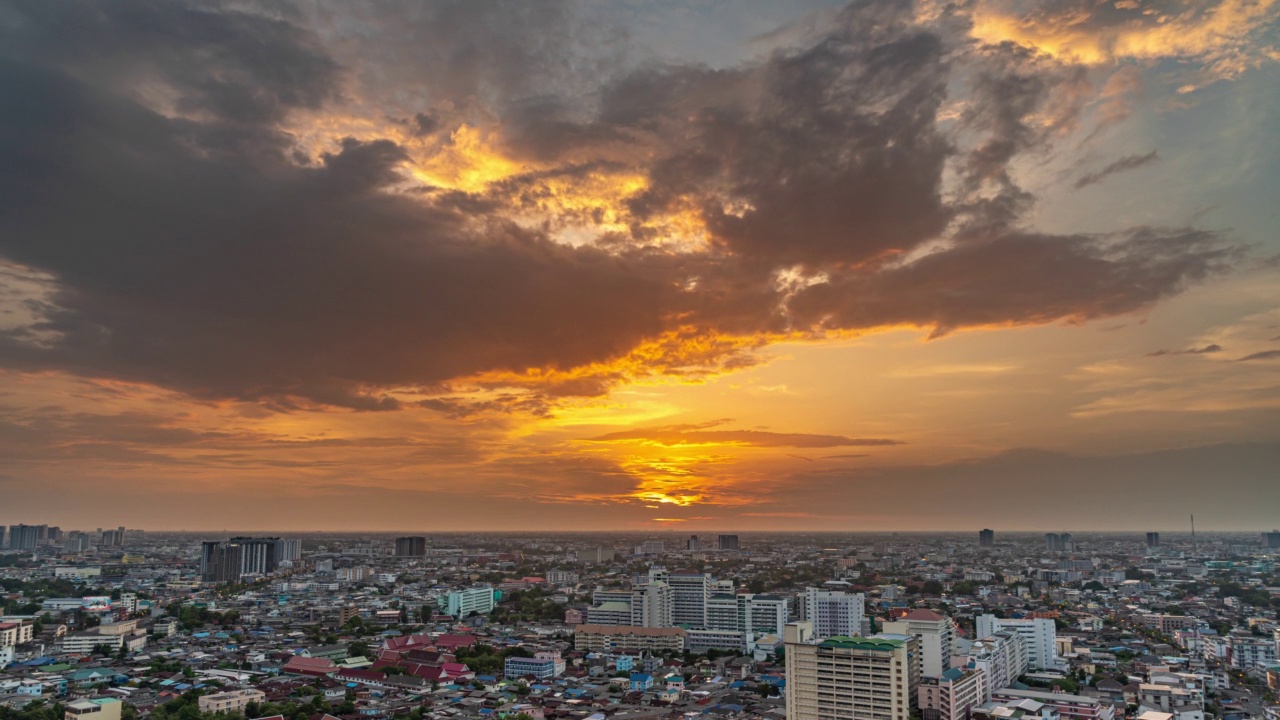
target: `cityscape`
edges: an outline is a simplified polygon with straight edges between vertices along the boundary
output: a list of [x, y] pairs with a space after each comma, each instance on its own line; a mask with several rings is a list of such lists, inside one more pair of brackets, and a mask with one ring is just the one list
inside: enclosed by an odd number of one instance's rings
[[0, 627], [0, 707], [13, 717], [36, 719], [53, 711], [100, 720], [147, 717], [411, 718], [752, 718], [865, 717], [889, 720], [1199, 720], [1280, 717], [1280, 533], [1008, 533], [989, 528], [970, 533], [472, 534], [312, 534], [209, 536], [125, 528], [82, 530], [21, 523], [8, 527], [0, 555], [0, 583], [5, 589]]
[[1280, 720], [1280, 0], [0, 0], [0, 720]]

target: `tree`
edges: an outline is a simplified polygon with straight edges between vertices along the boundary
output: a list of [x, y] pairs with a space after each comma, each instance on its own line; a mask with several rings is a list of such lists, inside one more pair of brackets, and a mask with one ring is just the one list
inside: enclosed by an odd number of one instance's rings
[[939, 595], [943, 593], [944, 589], [943, 584], [937, 580], [928, 580], [922, 584], [922, 590], [924, 594], [935, 595]]

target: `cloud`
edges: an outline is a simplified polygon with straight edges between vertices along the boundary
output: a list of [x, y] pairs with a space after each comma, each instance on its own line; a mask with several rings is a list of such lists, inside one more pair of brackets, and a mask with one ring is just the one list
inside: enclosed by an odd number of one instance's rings
[[[1034, 196], [1016, 184], [1009, 165], [1071, 128], [1083, 102], [1083, 75], [1010, 46], [960, 53], [968, 42], [953, 26], [922, 24], [906, 4], [886, 0], [852, 5], [826, 20], [819, 34], [731, 68], [631, 62], [615, 45], [624, 33], [557, 2], [512, 13], [470, 4], [218, 8], [125, 1], [102, 6], [18, 2], [0, 31], [0, 92], [23, 101], [0, 105], [0, 260], [42, 279], [20, 321], [0, 327], [0, 366], [154, 384], [207, 401], [245, 400], [282, 413], [326, 406], [372, 412], [424, 407], [458, 420], [507, 411], [549, 417], [557, 405], [651, 377], [691, 383], [764, 362], [759, 350], [774, 342], [911, 324], [941, 335], [964, 328], [1088, 320], [1140, 310], [1228, 267], [1233, 254], [1222, 236], [1191, 228], [1134, 228], [1093, 236], [1057, 235], [1025, 229]], [[955, 128], [944, 127], [942, 108], [953, 88], [975, 100]], [[761, 433], [737, 441], [781, 442]]]
[[1154, 150], [1148, 153], [1140, 155], [1130, 155], [1119, 159], [1107, 165], [1098, 171], [1086, 174], [1077, 179], [1074, 186], [1077, 190], [1101, 182], [1112, 175], [1122, 172], [1139, 168], [1158, 161], [1160, 159], [1157, 151]]
[[1208, 354], [1222, 352], [1223, 348], [1217, 344], [1209, 344], [1202, 347], [1175, 351], [1163, 349], [1146, 354], [1149, 357], [1156, 357], [1168, 355], [1185, 355]]
[[1267, 360], [1280, 359], [1280, 350], [1267, 350], [1250, 354], [1238, 359], [1242, 362], [1244, 361]]
[[842, 436], [798, 433], [780, 433], [756, 430], [713, 430], [693, 429], [703, 426], [672, 425], [650, 428], [619, 431], [584, 439], [588, 442], [607, 443], [631, 442], [669, 447], [705, 445], [736, 445], [754, 447], [826, 448], [853, 446], [886, 446], [901, 445], [901, 441], [879, 438], [851, 438]]

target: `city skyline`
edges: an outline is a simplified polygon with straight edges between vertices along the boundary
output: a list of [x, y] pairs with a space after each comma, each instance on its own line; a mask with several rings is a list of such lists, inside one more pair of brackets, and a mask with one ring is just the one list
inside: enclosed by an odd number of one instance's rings
[[970, 531], [1182, 531], [1192, 513], [1200, 530], [1264, 532], [1280, 523], [1280, 223], [1273, 196], [1280, 183], [1280, 57], [1274, 0], [1075, 2], [936, 2], [374, 3], [0, 2], [0, 127], [0, 522], [143, 528], [368, 531]]

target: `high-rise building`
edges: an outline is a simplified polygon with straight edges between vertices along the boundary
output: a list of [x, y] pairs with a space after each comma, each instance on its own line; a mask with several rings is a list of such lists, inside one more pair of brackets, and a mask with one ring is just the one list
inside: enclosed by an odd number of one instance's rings
[[740, 549], [738, 536], [736, 535], [718, 535], [718, 548], [721, 550], [728, 550], [737, 551]]
[[980, 547], [994, 547], [994, 531], [990, 529], [982, 529], [979, 534], [979, 543]]
[[1146, 532], [1146, 543], [1148, 548], [1158, 548], [1160, 545], [1160, 536], [1159, 532]]
[[1072, 535], [1065, 532], [1060, 534], [1054, 533], [1047, 533], [1045, 536], [1045, 550], [1052, 552], [1069, 552], [1074, 549]]
[[928, 609], [914, 609], [896, 621], [883, 623], [882, 632], [915, 636], [920, 640], [921, 668], [922, 674], [927, 677], [938, 677], [951, 667], [951, 661], [956, 634], [954, 621], [949, 617]]
[[707, 574], [692, 570], [678, 570], [667, 575], [666, 582], [671, 588], [673, 605], [671, 624], [688, 628], [707, 628], [707, 601], [711, 594], [711, 579]]
[[301, 559], [302, 555], [302, 540], [294, 538], [284, 538], [278, 540], [277, 557], [279, 563], [289, 562], [291, 563]]
[[665, 546], [663, 541], [659, 541], [649, 540], [651, 541], [646, 541], [636, 548], [636, 554], [663, 554], [665, 551]]
[[1026, 643], [1022, 636], [1011, 632], [1002, 632], [985, 637], [975, 642], [970, 646], [966, 655], [953, 659], [953, 668], [982, 670], [984, 683], [983, 696], [984, 703], [994, 690], [1009, 686], [1028, 671], [1028, 656]]
[[687, 541], [686, 545], [686, 549], [690, 551], [696, 551], [700, 550], [700, 543], [698, 535], [691, 535]]
[[654, 581], [632, 590], [630, 609], [632, 626], [661, 628], [673, 626], [672, 617], [672, 589], [666, 582]]
[[801, 610], [802, 618], [812, 623], [815, 636], [819, 638], [838, 636], [858, 636], [863, 634], [862, 629], [865, 613], [865, 596], [860, 593], [849, 593], [839, 590], [824, 590], [810, 586], [804, 594]]
[[399, 557], [418, 557], [425, 556], [426, 552], [426, 538], [421, 536], [409, 536], [395, 539], [395, 555]]
[[715, 594], [709, 598], [707, 606], [707, 629], [727, 631], [748, 632], [781, 636], [787, 621], [788, 616], [786, 599], [780, 596], [744, 593], [735, 595]]
[[18, 524], [9, 526], [9, 548], [15, 550], [34, 551], [44, 538], [47, 530], [47, 526], [41, 525], [32, 525]]
[[976, 637], [983, 638], [1002, 632], [1011, 632], [1019, 635], [1025, 640], [1028, 664], [1030, 670], [1050, 670], [1059, 669], [1059, 664], [1056, 646], [1056, 626], [1053, 619], [1042, 618], [1002, 619], [990, 614], [977, 616], [976, 623]]
[[814, 636], [811, 622], [803, 621], [785, 625], [785, 657], [787, 682], [786, 713], [787, 720], [908, 720], [917, 702], [920, 668], [916, 637], [900, 635], [878, 635], [866, 638], [842, 637], [819, 639]]
[[1263, 546], [1269, 549], [1280, 549], [1280, 530], [1274, 530], [1270, 532], [1263, 533]]
[[260, 538], [237, 537], [224, 541], [206, 541], [202, 543], [201, 558], [201, 574], [203, 582], [239, 582], [244, 576], [272, 574], [277, 569], [280, 538]]
[[945, 671], [940, 677], [922, 677], [919, 689], [919, 703], [922, 720], [968, 720], [971, 716], [971, 710], [981, 705], [987, 700], [983, 670], [953, 668]]

